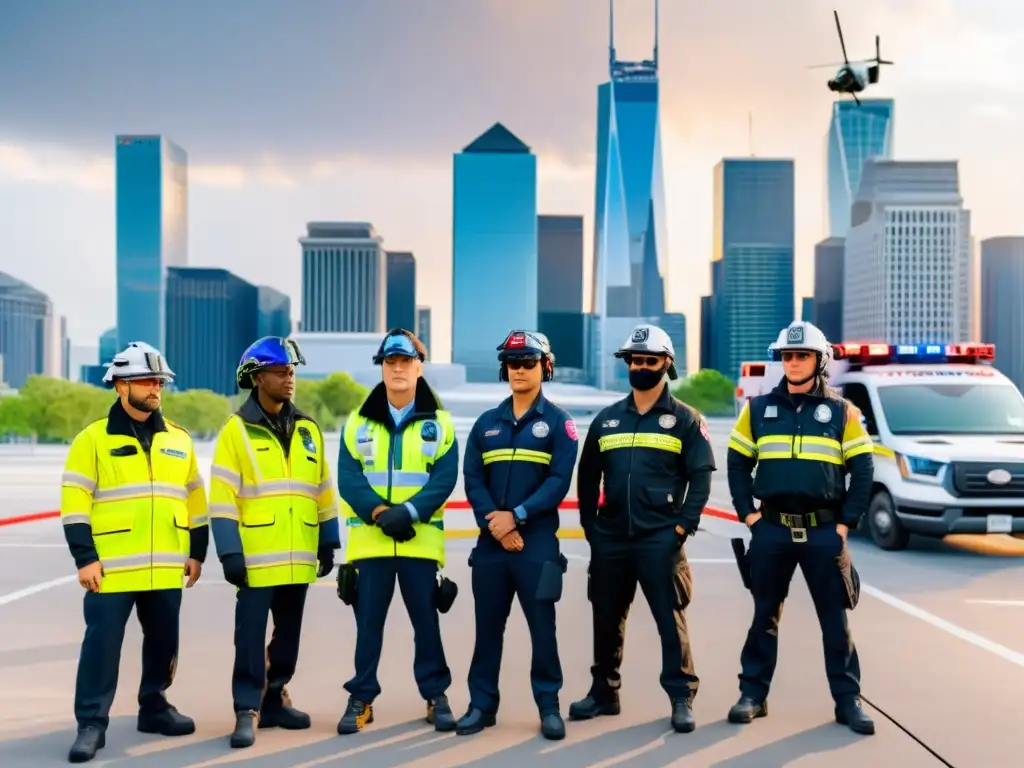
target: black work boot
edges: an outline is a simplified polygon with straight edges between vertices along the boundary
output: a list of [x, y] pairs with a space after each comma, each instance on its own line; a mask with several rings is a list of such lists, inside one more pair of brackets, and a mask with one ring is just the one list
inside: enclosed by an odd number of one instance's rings
[[261, 706], [258, 725], [259, 729], [279, 727], [288, 730], [296, 730], [307, 729], [311, 727], [311, 719], [308, 714], [292, 707], [290, 698], [285, 690], [268, 691], [264, 698]]
[[596, 697], [592, 694], [588, 694], [585, 698], [570, 704], [569, 715], [570, 720], [585, 720], [604, 715], [619, 715], [621, 710], [618, 696], [614, 694], [607, 697]]
[[478, 733], [489, 727], [493, 727], [496, 723], [496, 716], [492, 713], [486, 713], [478, 708], [470, 706], [466, 713], [458, 720], [456, 727], [456, 735], [470, 735]]
[[255, 741], [255, 732], [259, 716], [257, 712], [252, 710], [236, 712], [236, 722], [234, 730], [230, 738], [230, 746], [233, 748], [246, 748], [252, 746]]
[[863, 711], [859, 698], [851, 701], [837, 704], [835, 710], [835, 718], [837, 723], [848, 726], [854, 732], [863, 735], [871, 735], [875, 733], [874, 721]]
[[448, 732], [456, 729], [456, 721], [445, 693], [433, 699], [427, 701], [426, 721], [434, 726], [435, 730], [441, 732]]
[[337, 724], [337, 732], [342, 735], [358, 733], [365, 725], [373, 723], [373, 710], [372, 703], [365, 703], [350, 697], [346, 710]]
[[543, 738], [551, 740], [560, 740], [565, 738], [566, 732], [564, 721], [558, 711], [545, 713], [541, 715], [541, 731]]
[[139, 712], [137, 720], [137, 730], [144, 733], [155, 734], [166, 736], [181, 736], [195, 733], [195, 724], [193, 719], [178, 712], [175, 707], [169, 705], [166, 709], [158, 712]]
[[728, 722], [739, 724], [744, 724], [752, 722], [756, 718], [768, 716], [767, 701], [760, 701], [750, 696], [743, 695], [733, 707], [729, 710], [728, 717]]
[[97, 751], [105, 746], [105, 732], [96, 726], [88, 726], [79, 730], [75, 740], [69, 752], [68, 761], [72, 763], [83, 763], [92, 760], [95, 756]]
[[672, 700], [672, 706], [671, 723], [674, 730], [680, 733], [687, 733], [692, 732], [695, 728], [695, 719], [692, 710], [692, 706], [689, 698], [680, 698]]

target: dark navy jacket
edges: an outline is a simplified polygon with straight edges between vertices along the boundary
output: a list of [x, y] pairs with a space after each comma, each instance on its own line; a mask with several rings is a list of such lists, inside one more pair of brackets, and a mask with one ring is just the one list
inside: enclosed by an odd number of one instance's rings
[[557, 543], [555, 535], [559, 526], [558, 507], [569, 492], [577, 456], [578, 438], [575, 425], [569, 414], [541, 395], [518, 422], [513, 413], [511, 396], [479, 417], [469, 435], [463, 463], [465, 493], [481, 530], [477, 551], [504, 552], [503, 546], [489, 533], [486, 515], [494, 511], [512, 511], [519, 522], [519, 530], [525, 544], [523, 555], [533, 554], [543, 559], [553, 557], [553, 552], [541, 542]]

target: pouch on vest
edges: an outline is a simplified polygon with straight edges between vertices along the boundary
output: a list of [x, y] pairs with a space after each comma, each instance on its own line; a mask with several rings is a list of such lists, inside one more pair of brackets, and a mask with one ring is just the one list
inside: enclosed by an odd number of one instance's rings
[[357, 594], [358, 573], [354, 564], [350, 563], [340, 564], [337, 570], [337, 593], [340, 600], [347, 605], [355, 606]]
[[450, 610], [454, 603], [458, 593], [458, 587], [455, 582], [442, 575], [441, 575], [438, 581], [435, 597], [435, 602], [438, 613], [445, 614]]
[[568, 562], [564, 555], [559, 555], [559, 561], [545, 561], [542, 566], [535, 597], [536, 600], [544, 602], [559, 602], [563, 589], [563, 576], [567, 569]]

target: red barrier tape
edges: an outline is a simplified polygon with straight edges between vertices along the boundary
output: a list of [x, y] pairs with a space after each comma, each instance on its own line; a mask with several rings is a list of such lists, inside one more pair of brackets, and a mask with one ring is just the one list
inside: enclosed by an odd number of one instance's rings
[[[0, 518], [0, 526], [6, 526], [27, 523], [56, 518], [60, 515], [59, 511], [47, 511], [16, 516]], [[733, 521], [738, 521], [737, 515], [733, 512], [711, 506], [704, 508], [703, 515], [716, 518]], [[446, 509], [459, 510], [471, 510], [468, 500], [453, 500], [446, 505]], [[577, 507], [577, 500], [571, 499], [566, 501], [559, 507], [560, 511], [575, 511]]]

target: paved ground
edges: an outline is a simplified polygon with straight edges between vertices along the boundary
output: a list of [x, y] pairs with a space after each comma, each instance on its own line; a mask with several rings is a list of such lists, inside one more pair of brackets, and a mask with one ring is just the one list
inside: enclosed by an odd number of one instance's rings
[[[734, 523], [707, 518], [703, 533], [688, 546], [696, 592], [688, 613], [701, 689], [696, 701], [697, 731], [684, 736], [670, 732], [666, 699], [658, 685], [658, 639], [648, 610], [641, 600], [630, 618], [624, 670], [623, 715], [568, 726], [568, 739], [557, 744], [540, 739], [528, 681], [530, 643], [518, 608], [510, 621], [502, 680], [503, 705], [498, 726], [472, 738], [437, 734], [425, 727], [412, 678], [412, 638], [408, 620], [397, 601], [390, 616], [375, 724], [361, 734], [341, 738], [333, 730], [347, 697], [341, 686], [351, 674], [354, 633], [351, 611], [338, 601], [327, 578], [314, 589], [308, 606], [299, 671], [291, 690], [296, 703], [313, 715], [313, 729], [299, 733], [261, 731], [255, 748], [242, 752], [229, 750], [232, 594], [214, 560], [184, 602], [181, 662], [170, 698], [198, 722], [198, 733], [182, 740], [145, 736], [134, 731], [134, 700], [139, 671], [140, 637], [137, 624], [130, 624], [107, 747], [94, 764], [156, 767], [246, 764], [257, 767], [336, 765], [349, 756], [368, 766], [544, 765], [559, 766], [751, 766], [940, 765], [944, 764], [872, 707], [879, 733], [859, 738], [833, 722], [814, 611], [798, 574], [783, 624], [781, 654], [768, 718], [749, 726], [730, 726], [723, 718], [737, 695], [738, 656], [752, 608], [732, 560], [728, 538], [745, 533]], [[903, 553], [883, 553], [866, 540], [854, 539], [850, 547], [864, 581], [864, 597], [851, 619], [864, 673], [864, 695], [953, 766], [1018, 766], [1019, 691], [1024, 687], [1024, 561], [975, 555], [937, 543], [917, 542]], [[56, 520], [0, 528], [0, 766], [32, 768], [63, 764], [75, 729], [71, 709], [77, 655], [82, 633], [81, 598]], [[566, 539], [562, 548], [571, 558], [566, 591], [559, 607], [559, 638], [565, 676], [563, 710], [587, 689], [591, 647], [590, 612], [585, 596], [586, 542]], [[5, 516], [55, 507], [62, 452], [39, 448], [34, 457], [1, 456], [0, 478]], [[455, 682], [448, 694], [459, 715], [468, 703], [465, 679], [472, 646], [472, 603], [466, 559], [473, 542], [455, 537], [449, 542], [449, 575], [464, 588], [454, 608], [441, 622]], [[718, 456], [724, 466], [726, 423], [711, 425]], [[712, 500], [728, 507], [724, 470], [716, 480]], [[469, 516], [454, 512], [466, 528]]]

